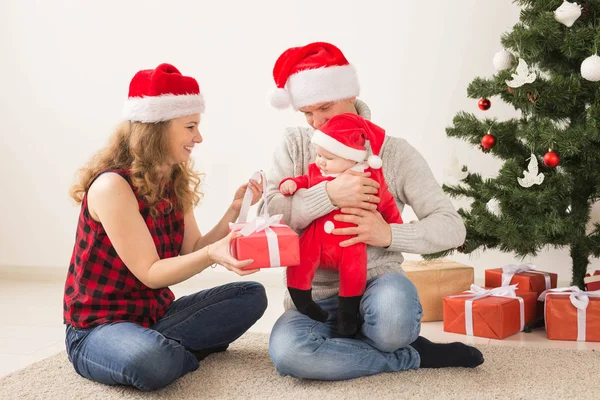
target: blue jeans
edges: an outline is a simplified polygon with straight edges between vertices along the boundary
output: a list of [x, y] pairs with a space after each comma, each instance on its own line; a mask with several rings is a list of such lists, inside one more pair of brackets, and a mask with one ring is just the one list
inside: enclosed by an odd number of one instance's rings
[[263, 314], [267, 306], [267, 300], [264, 287], [257, 282], [237, 282], [206, 290], [178, 299], [171, 305], [164, 316], [156, 324], [149, 328], [128, 322], [109, 323], [86, 329], [76, 329], [68, 325], [66, 329], [66, 347], [69, 358], [78, 374], [91, 380], [110, 385], [129, 385], [145, 391], [154, 390], [166, 386], [185, 374], [198, 368], [199, 363], [192, 351], [227, 345], [237, 339], [253, 325]]
[[276, 323], [271, 333], [269, 350], [270, 356], [279, 374], [299, 378], [325, 380], [343, 380], [385, 372], [415, 369], [420, 366], [420, 356], [409, 344], [416, 340], [420, 332], [422, 313], [422, 309], [416, 288], [402, 273], [388, 273], [372, 279], [368, 283], [360, 305], [360, 313], [363, 320], [361, 330], [355, 339], [338, 337], [335, 332], [338, 297], [334, 296], [317, 302], [324, 310], [329, 311], [330, 319], [324, 323], [317, 322], [293, 309], [286, 311]]

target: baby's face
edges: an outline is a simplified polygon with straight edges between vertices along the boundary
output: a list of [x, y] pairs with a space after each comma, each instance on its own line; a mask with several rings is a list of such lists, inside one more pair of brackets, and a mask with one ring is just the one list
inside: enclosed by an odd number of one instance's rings
[[316, 154], [316, 160], [315, 162], [323, 174], [334, 174], [341, 173], [345, 171], [354, 166], [357, 162], [339, 157], [319, 146], [315, 144]]

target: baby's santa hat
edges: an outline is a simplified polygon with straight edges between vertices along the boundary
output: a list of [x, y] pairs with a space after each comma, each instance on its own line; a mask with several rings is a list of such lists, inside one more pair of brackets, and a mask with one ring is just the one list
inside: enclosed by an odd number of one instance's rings
[[123, 110], [123, 118], [133, 122], [154, 123], [204, 112], [205, 103], [198, 84], [194, 78], [182, 75], [179, 70], [172, 65], [164, 63], [154, 69], [142, 70], [136, 73], [130, 82], [128, 98], [125, 102]]
[[379, 155], [385, 136], [385, 131], [380, 127], [356, 114], [347, 113], [337, 115], [328, 120], [327, 122], [314, 132], [312, 139], [312, 143], [317, 145], [334, 154], [340, 157], [358, 162], [366, 161], [367, 152], [364, 141], [368, 140], [371, 147], [372, 155], [368, 157], [367, 162], [369, 166], [374, 169], [379, 169], [382, 165], [382, 161]]
[[331, 44], [323, 42], [315, 42], [302, 47], [296, 47], [288, 49], [277, 59], [273, 71], [274, 80], [277, 87], [270, 97], [271, 104], [276, 108], [284, 109], [291, 105], [296, 109], [324, 102], [335, 101], [352, 98], [359, 95], [359, 84], [357, 74], [354, 67], [349, 63], [339, 48]]

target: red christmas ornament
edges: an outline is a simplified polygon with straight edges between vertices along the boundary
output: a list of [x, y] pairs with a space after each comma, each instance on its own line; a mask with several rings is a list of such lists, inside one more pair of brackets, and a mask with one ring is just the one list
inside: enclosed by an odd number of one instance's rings
[[512, 88], [509, 86], [507, 86], [507, 90], [509, 93], [514, 95], [516, 91]]
[[488, 132], [481, 140], [481, 146], [488, 151], [494, 147], [496, 143], [496, 138], [492, 134]]
[[489, 99], [485, 98], [479, 100], [478, 105], [479, 108], [484, 111], [488, 110], [491, 106], [491, 102]]
[[543, 156], [543, 161], [546, 166], [550, 168], [554, 168], [559, 165], [560, 161], [560, 158], [558, 154], [551, 149]]

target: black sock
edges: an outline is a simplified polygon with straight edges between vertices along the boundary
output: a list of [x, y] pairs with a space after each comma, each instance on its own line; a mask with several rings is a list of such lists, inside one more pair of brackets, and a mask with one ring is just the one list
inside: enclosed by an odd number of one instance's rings
[[482, 353], [477, 349], [459, 342], [449, 343], [434, 343], [423, 337], [419, 336], [414, 342], [410, 344], [419, 354], [421, 358], [420, 368], [466, 367], [473, 368], [483, 363], [484, 359]]
[[358, 314], [360, 302], [363, 295], [359, 296], [349, 296], [351, 297], [338, 296], [339, 304], [337, 320], [337, 331], [341, 336], [348, 337], [354, 337], [358, 330], [359, 316]]
[[327, 311], [323, 310], [317, 303], [313, 301], [312, 296], [312, 289], [304, 290], [292, 288], [288, 287], [289, 292], [293, 302], [299, 312], [310, 317], [312, 319], [318, 321], [323, 322], [327, 321], [329, 315]]
[[214, 353], [226, 351], [226, 350], [229, 346], [229, 344], [225, 345], [211, 348], [196, 350], [191, 351], [196, 357], [198, 361], [200, 361], [207, 357], [209, 355]]

